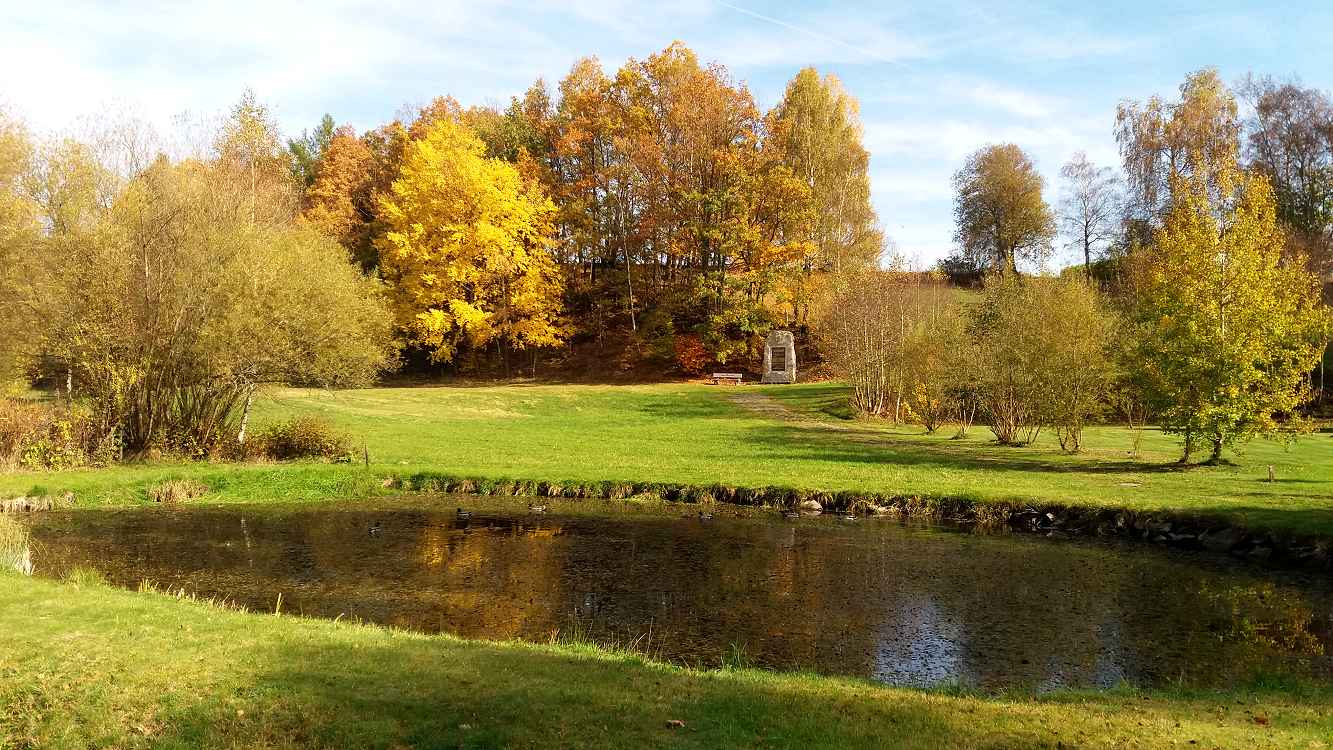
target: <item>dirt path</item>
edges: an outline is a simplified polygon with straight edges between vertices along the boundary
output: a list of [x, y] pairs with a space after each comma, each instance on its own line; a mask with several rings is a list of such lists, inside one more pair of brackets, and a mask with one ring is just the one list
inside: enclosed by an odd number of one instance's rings
[[[728, 395], [727, 399], [751, 412], [773, 420], [797, 424], [804, 428], [825, 431], [853, 433], [857, 423], [819, 419], [789, 408], [766, 394], [755, 392], [739, 392]], [[882, 436], [875, 436], [876, 441], [884, 438]], [[858, 436], [852, 439], [863, 439]]]
[[771, 419], [786, 421], [812, 421], [788, 408], [765, 394], [753, 392], [742, 392], [729, 395], [729, 400], [747, 410]]

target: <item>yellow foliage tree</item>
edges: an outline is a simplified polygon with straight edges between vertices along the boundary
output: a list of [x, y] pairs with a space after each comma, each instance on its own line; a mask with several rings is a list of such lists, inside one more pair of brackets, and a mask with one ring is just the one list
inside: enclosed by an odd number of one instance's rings
[[1159, 420], [1166, 431], [1184, 435], [1184, 462], [1200, 442], [1211, 447], [1211, 461], [1220, 460], [1223, 450], [1259, 434], [1279, 433], [1301, 428], [1297, 410], [1310, 396], [1307, 374], [1315, 367], [1329, 332], [1329, 311], [1320, 301], [1318, 279], [1305, 269], [1303, 259], [1283, 258], [1284, 237], [1278, 226], [1273, 192], [1266, 178], [1229, 167], [1208, 172], [1202, 169], [1171, 175], [1171, 205], [1143, 267], [1139, 284], [1138, 311], [1145, 333], [1138, 347], [1137, 364], [1150, 396], [1158, 405]]
[[39, 207], [22, 189], [21, 181], [33, 157], [33, 147], [24, 128], [0, 108], [0, 332], [0, 394], [4, 391], [8, 381], [17, 377], [36, 348], [37, 300], [43, 296], [42, 291], [34, 288], [30, 268], [41, 256], [35, 249], [40, 232]]
[[462, 344], [478, 348], [496, 341], [507, 358], [509, 350], [559, 345], [567, 328], [560, 316], [563, 284], [552, 255], [555, 206], [539, 185], [506, 161], [485, 158], [485, 145], [472, 131], [448, 116], [433, 123], [406, 147], [398, 179], [380, 200], [380, 215], [388, 230], [379, 241], [382, 273], [392, 285], [398, 323], [409, 341], [428, 349], [436, 361], [451, 361]]

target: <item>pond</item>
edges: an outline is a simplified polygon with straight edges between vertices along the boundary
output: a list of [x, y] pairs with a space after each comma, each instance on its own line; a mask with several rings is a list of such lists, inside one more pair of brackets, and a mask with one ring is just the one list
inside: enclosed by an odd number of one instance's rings
[[[77, 566], [96, 568], [113, 584], [136, 588], [143, 580], [271, 613], [281, 593], [283, 613], [363, 621], [484, 638], [548, 641], [557, 633], [640, 650], [658, 658], [702, 667], [733, 663], [859, 676], [893, 684], [1036, 688], [1177, 685], [1222, 686], [1274, 674], [1326, 680], [1332, 676], [1333, 585], [1323, 576], [1270, 571], [1222, 557], [1095, 540], [1055, 540], [1023, 534], [986, 534], [879, 519], [785, 518], [773, 513], [718, 507], [715, 519], [701, 520], [690, 506], [642, 507], [634, 503], [554, 503], [545, 514], [530, 513], [525, 501], [416, 497], [356, 504], [52, 512], [33, 517], [34, 561], [39, 574], [57, 577]], [[456, 517], [459, 504], [473, 510], [469, 520]]]

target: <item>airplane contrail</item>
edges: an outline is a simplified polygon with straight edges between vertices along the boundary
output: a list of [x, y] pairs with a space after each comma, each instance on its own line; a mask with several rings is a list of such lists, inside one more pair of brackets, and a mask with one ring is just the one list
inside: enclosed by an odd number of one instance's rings
[[882, 54], [828, 35], [806, 28], [729, 3], [722, 0], [714, 0], [716, 4], [767, 23], [846, 48], [879, 61], [907, 68], [908, 66], [901, 62], [887, 57]]

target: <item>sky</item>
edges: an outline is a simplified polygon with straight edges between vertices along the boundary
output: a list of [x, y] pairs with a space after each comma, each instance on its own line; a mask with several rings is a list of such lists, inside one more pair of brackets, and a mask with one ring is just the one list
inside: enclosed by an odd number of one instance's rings
[[1048, 201], [1060, 198], [1059, 167], [1080, 149], [1101, 165], [1119, 164], [1112, 124], [1120, 100], [1173, 95], [1188, 72], [1212, 65], [1230, 82], [1249, 72], [1301, 78], [1306, 85], [1333, 89], [1333, 2], [1126, 2], [1084, 3], [913, 2], [759, 3], [752, 0], [516, 0], [508, 2], [296, 2], [241, 0], [225, 2], [104, 2], [4, 0], [0, 14], [0, 101], [39, 131], [56, 132], [72, 128], [79, 118], [113, 110], [133, 112], [165, 131], [182, 114], [203, 118], [225, 112], [247, 86], [270, 106], [287, 136], [313, 126], [325, 112], [365, 130], [440, 95], [450, 94], [465, 104], [505, 104], [540, 76], [553, 86], [579, 57], [596, 56], [610, 72], [632, 57], [642, 59], [679, 39], [747, 85], [764, 111], [777, 103], [788, 80], [805, 65], [836, 75], [859, 101], [871, 163], [873, 198], [882, 225], [903, 255], [925, 266], [952, 252], [952, 176], [970, 152], [990, 143], [1014, 142], [1028, 152], [1046, 178]]

